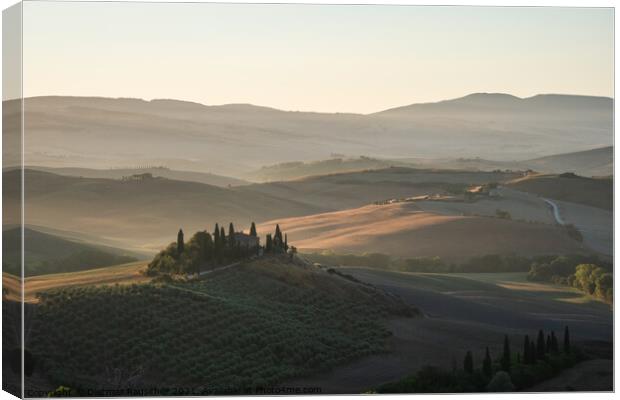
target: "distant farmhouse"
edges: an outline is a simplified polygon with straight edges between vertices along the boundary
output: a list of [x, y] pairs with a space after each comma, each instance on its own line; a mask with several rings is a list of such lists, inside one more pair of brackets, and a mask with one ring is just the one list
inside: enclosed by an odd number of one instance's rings
[[125, 182], [142, 182], [146, 180], [154, 179], [152, 173], [144, 173], [140, 174], [136, 174], [129, 176], [123, 176], [121, 180]]
[[252, 249], [256, 248], [260, 246], [260, 237], [251, 235], [243, 232], [234, 232], [234, 240], [237, 245], [242, 248], [247, 249]]

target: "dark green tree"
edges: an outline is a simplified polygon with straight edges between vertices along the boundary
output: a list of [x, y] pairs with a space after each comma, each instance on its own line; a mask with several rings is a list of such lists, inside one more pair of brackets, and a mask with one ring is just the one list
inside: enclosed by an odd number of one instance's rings
[[277, 223], [275, 233], [273, 239], [273, 243], [274, 247], [281, 248], [283, 245], [283, 239], [281, 230], [278, 223]]
[[551, 351], [551, 346], [552, 348], [551, 339], [551, 335], [549, 334], [547, 334], [546, 342], [545, 347], [546, 353], [552, 352]]
[[473, 364], [473, 356], [471, 351], [467, 351], [467, 352], [464, 359], [464, 368], [465, 372], [472, 374], [474, 369]]
[[511, 356], [510, 345], [509, 340], [507, 335], [505, 335], [504, 341], [503, 352], [501, 360], [501, 367], [503, 371], [510, 372]]
[[254, 222], [252, 222], [251, 225], [250, 232], [250, 236], [252, 236], [256, 237], [257, 235], [256, 227]]
[[216, 248], [219, 248], [220, 244], [220, 231], [218, 223], [216, 223], [213, 235], [214, 237], [214, 243]]
[[181, 228], [178, 233], [177, 240], [177, 253], [179, 256], [183, 253], [184, 249], [184, 234]]
[[213, 247], [211, 236], [208, 232], [204, 231], [196, 232], [190, 241], [189, 246], [197, 253], [193, 256], [195, 257], [194, 264], [196, 273], [200, 273], [201, 267], [207, 262], [211, 261], [212, 255], [212, 245]]
[[570, 335], [568, 326], [566, 326], [564, 332], [564, 344], [563, 348], [565, 353], [570, 353], [571, 348], [570, 341]]
[[551, 333], [551, 351], [555, 353], [558, 353], [559, 351], [559, 345], [556, 337], [553, 331]]
[[221, 247], [224, 248], [226, 247], [227, 241], [225, 230], [223, 226], [220, 229], [220, 235]]
[[488, 377], [492, 377], [492, 361], [488, 347], [486, 347], [486, 352], [485, 357], [483, 363], [483, 371], [484, 375]]
[[284, 239], [284, 250], [287, 251], [288, 251], [289, 246], [288, 245], [288, 241], [287, 234], [285, 234]]
[[272, 238], [271, 234], [267, 234], [266, 237], [265, 247], [265, 251], [266, 253], [270, 253], [273, 249]]
[[544, 334], [542, 330], [539, 330], [536, 347], [536, 358], [540, 360], [544, 359], [544, 356], [546, 352], [545, 345], [545, 339]]
[[523, 349], [523, 360], [524, 364], [530, 364], [531, 362], [530, 349], [530, 343], [529, 336], [525, 334]]
[[235, 245], [235, 239], [234, 241], [235, 236], [235, 232], [234, 227], [232, 222], [230, 222], [229, 226], [229, 230], [228, 239], [229, 245], [232, 249]]

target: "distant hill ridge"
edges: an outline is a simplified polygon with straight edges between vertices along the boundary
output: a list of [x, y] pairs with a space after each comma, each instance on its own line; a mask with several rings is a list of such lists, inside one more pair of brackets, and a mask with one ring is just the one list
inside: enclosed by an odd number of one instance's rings
[[608, 107], [613, 105], [613, 99], [608, 97], [560, 94], [540, 94], [529, 97], [521, 98], [510, 94], [500, 93], [474, 93], [463, 97], [436, 102], [424, 103], [418, 103], [392, 108], [378, 112], [377, 114], [388, 114], [392, 113], [414, 111], [425, 108], [425, 109], [434, 108], [437, 110], [446, 109], [453, 105], [499, 109], [517, 107], [517, 110], [525, 109], [543, 106], [551, 106], [555, 108], [559, 108], [570, 109], [588, 107]]
[[[378, 111], [365, 114], [348, 112], [322, 112], [306, 110], [287, 110], [274, 107], [244, 103], [232, 103], [209, 105], [193, 101], [164, 98], [156, 98], [149, 100], [140, 98], [122, 97], [117, 98], [98, 96], [69, 96], [57, 95], [28, 97], [23, 100], [45, 101], [52, 100], [63, 101], [66, 105], [81, 106], [84, 101], [101, 106], [108, 106], [112, 109], [130, 106], [137, 106], [144, 109], [164, 107], [168, 109], [214, 111], [224, 110], [243, 111], [261, 111], [291, 113], [365, 115], [373, 115], [418, 107], [441, 106], [452, 104], [464, 104], [484, 106], [505, 106], [518, 104], [529, 105], [552, 104], [558, 106], [568, 106], [579, 107], [590, 104], [608, 106], [614, 103], [611, 97], [570, 94], [539, 94], [528, 97], [519, 97], [506, 93], [494, 93], [480, 92], [469, 94], [461, 97], [433, 102], [419, 102]], [[19, 100], [8, 100], [3, 103], [17, 102]]]
[[[507, 95], [477, 94], [442, 102], [407, 106], [371, 114], [296, 112], [243, 104], [212, 106], [173, 100], [116, 99], [87, 97], [34, 97], [25, 99], [25, 127], [29, 138], [25, 156], [28, 164], [55, 167], [107, 168], [113, 165], [165, 165], [174, 170], [203, 171], [239, 178], [245, 173], [267, 165], [290, 161], [308, 161], [328, 158], [332, 154], [365, 155], [380, 159], [415, 157], [438, 158], [477, 157], [494, 160], [520, 160], [545, 156], [552, 148], [559, 154], [613, 145], [613, 99], [588, 96], [545, 95], [522, 99]], [[7, 126], [17, 126], [21, 120], [19, 103], [6, 101], [3, 108], [3, 118]], [[11, 161], [7, 151], [12, 143], [7, 137], [5, 160]]]

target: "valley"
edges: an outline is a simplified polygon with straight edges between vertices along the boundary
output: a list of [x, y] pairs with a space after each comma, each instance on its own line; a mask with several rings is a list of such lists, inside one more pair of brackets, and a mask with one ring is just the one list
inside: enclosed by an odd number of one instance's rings
[[[285, 385], [304, 386], [322, 385], [330, 393], [364, 392], [385, 383], [396, 380], [428, 365], [436, 365], [450, 369], [454, 363], [459, 363], [466, 351], [473, 350], [476, 365], [481, 362], [485, 347], [489, 346], [492, 355], [501, 354], [501, 338], [507, 334], [515, 347], [520, 348], [524, 335], [539, 330], [561, 332], [568, 322], [577, 341], [585, 348], [611, 342], [613, 333], [612, 312], [609, 306], [590, 298], [582, 299], [582, 295], [570, 289], [529, 283], [522, 273], [496, 274], [432, 274], [391, 272], [374, 269], [349, 267], [340, 270], [355, 277], [399, 296], [407, 303], [417, 305], [425, 313], [425, 318], [412, 320], [394, 319], [388, 325], [393, 334], [389, 341], [394, 351], [388, 354], [372, 356], [328, 372], [290, 381]], [[597, 361], [606, 372], [597, 390], [609, 390], [611, 386], [612, 352], [608, 345], [602, 358]], [[562, 380], [562, 386], [570, 385], [570, 380]]]
[[[485, 347], [489, 346], [497, 373], [504, 335], [519, 350], [524, 336], [542, 330], [559, 335], [569, 325], [576, 350], [561, 368], [517, 389], [583, 385], [583, 365], [593, 364], [601, 372], [596, 387], [608, 391], [613, 325], [613, 149], [610, 142], [611, 98], [544, 95], [522, 98], [499, 94], [473, 94], [459, 99], [401, 107], [367, 115], [293, 112], [244, 104], [213, 106], [170, 100], [51, 97], [26, 98], [26, 120], [33, 145], [24, 159], [24, 294], [20, 293], [20, 169], [4, 166], [3, 303], [9, 317], [23, 296], [29, 334], [25, 346], [36, 363], [26, 382], [45, 393], [62, 385], [83, 396], [83, 388], [107, 386], [114, 390], [165, 389], [176, 383], [192, 390], [188, 394], [259, 394], [278, 387], [306, 388], [336, 394], [372, 392], [432, 366], [460, 372], [464, 354], [473, 351], [475, 368], [480, 368]], [[13, 122], [14, 105], [8, 101], [4, 117]], [[5, 345], [15, 351], [20, 342], [8, 337]]]

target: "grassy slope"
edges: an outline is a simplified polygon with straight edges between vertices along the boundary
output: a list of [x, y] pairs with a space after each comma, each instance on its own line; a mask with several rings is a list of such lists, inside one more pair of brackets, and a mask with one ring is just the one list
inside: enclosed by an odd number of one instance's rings
[[471, 158], [450, 158], [446, 159], [418, 158], [406, 158], [395, 160], [400, 162], [435, 168], [491, 171], [498, 169], [525, 170], [529, 169], [543, 173], [558, 173], [571, 172], [583, 176], [608, 176], [613, 175], [613, 146], [605, 147], [582, 151], [558, 154], [519, 161], [502, 161], [483, 159], [477, 157]]
[[285, 379], [325, 369], [370, 354], [385, 351], [385, 339], [388, 335], [382, 321], [392, 315], [414, 315], [415, 310], [375, 289], [355, 283], [312, 267], [290, 264], [282, 259], [264, 259], [215, 273], [202, 281], [159, 286], [154, 284], [71, 288], [49, 292], [38, 306], [37, 318], [31, 338], [31, 347], [40, 360], [54, 387], [60, 384], [101, 386], [107, 380], [106, 369], [120, 368], [123, 378], [137, 373], [136, 386], [160, 387], [175, 386], [199, 387], [216, 385], [221, 388], [228, 386], [235, 388], [274, 384]]
[[466, 352], [472, 350], [476, 367], [481, 364], [487, 345], [493, 358], [502, 354], [502, 342], [505, 334], [509, 335], [512, 351], [520, 351], [525, 333], [532, 336], [542, 329], [560, 334], [566, 325], [570, 325], [572, 342], [602, 341], [611, 342], [613, 338], [613, 313], [610, 306], [592, 298], [587, 298], [571, 288], [526, 282], [524, 273], [488, 274], [438, 274], [394, 272], [375, 269], [350, 267], [339, 270], [397, 295], [409, 304], [415, 304], [425, 313], [426, 318], [410, 320], [392, 320], [389, 325], [393, 335], [390, 339], [390, 346], [395, 349], [394, 353], [384, 354], [366, 358], [328, 372], [292, 380], [286, 384], [294, 386], [322, 386], [325, 393], [358, 393], [387, 382], [400, 379], [429, 364], [449, 369], [455, 361], [459, 367]]
[[438, 256], [450, 261], [462, 261], [474, 255], [495, 254], [514, 254], [525, 255], [558, 254], [584, 251], [581, 244], [569, 238], [563, 230], [552, 225], [536, 224], [485, 217], [448, 216], [422, 211], [412, 202], [377, 206], [373, 205], [336, 212], [273, 221], [258, 225], [259, 232], [272, 231], [276, 221], [286, 233], [290, 242], [302, 249], [330, 249], [340, 252], [377, 252], [401, 257]]
[[566, 172], [573, 172], [579, 175], [586, 176], [606, 176], [613, 175], [613, 146], [599, 148], [578, 152], [553, 155], [525, 161], [521, 163], [536, 171], [561, 173]]
[[[79, 286], [100, 285], [125, 284], [146, 282], [151, 279], [143, 275], [141, 271], [145, 270], [148, 262], [144, 261], [130, 263], [116, 266], [85, 270], [85, 271], [51, 274], [29, 277], [25, 279], [24, 284], [25, 291], [24, 298], [26, 302], [37, 302], [36, 294], [40, 292], [63, 287]], [[20, 286], [19, 281], [17, 277], [3, 272], [3, 288], [9, 289], [9, 298], [13, 300], [19, 300]]]
[[[180, 227], [190, 232], [212, 227], [217, 222], [226, 224], [231, 220], [238, 227], [248, 226], [252, 220], [259, 221], [283, 216], [308, 214], [319, 211], [323, 208], [263, 194], [248, 195], [235, 189], [222, 188], [198, 183], [163, 179], [152, 179], [137, 184], [108, 179], [82, 178], [62, 176], [38, 171], [26, 170], [26, 203], [28, 224], [52, 227], [69, 231], [83, 232], [125, 243], [127, 247], [139, 247], [155, 250], [171, 240]], [[19, 175], [15, 170], [5, 173], [5, 184], [15, 188], [19, 182]], [[16, 198], [7, 198], [7, 205], [18, 202]]]
[[[118, 248], [82, 243], [27, 228], [24, 231], [25, 269], [25, 276], [69, 272], [121, 264], [136, 260], [137, 255]], [[7, 273], [19, 274], [19, 269], [21, 232], [21, 228], [11, 228], [3, 231], [3, 264]]]
[[222, 187], [243, 185], [249, 182], [234, 178], [208, 173], [190, 171], [176, 170], [165, 168], [152, 167], [138, 168], [93, 169], [72, 167], [60, 168], [53, 168], [47, 167], [33, 166], [28, 168], [67, 176], [91, 178], [120, 179], [125, 176], [130, 176], [136, 174], [150, 173], [156, 177], [161, 177], [174, 180], [195, 182]]
[[507, 185], [512, 188], [536, 194], [544, 197], [576, 203], [583, 204], [609, 210], [613, 209], [613, 180], [608, 178], [563, 177], [559, 175], [534, 175], [510, 181]]

